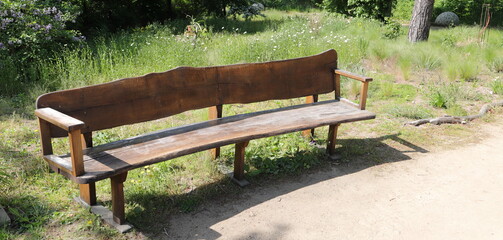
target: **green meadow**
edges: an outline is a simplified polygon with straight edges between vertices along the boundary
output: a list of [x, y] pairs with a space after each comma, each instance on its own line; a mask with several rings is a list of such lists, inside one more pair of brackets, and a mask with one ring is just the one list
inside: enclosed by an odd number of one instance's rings
[[[33, 62], [33, 75], [37, 80], [27, 85], [17, 86], [28, 90], [13, 95], [0, 97], [0, 205], [4, 206], [13, 220], [12, 226], [0, 226], [0, 239], [23, 239], [58, 238], [132, 239], [139, 232], [153, 235], [160, 234], [162, 223], [148, 217], [154, 215], [167, 216], [179, 212], [191, 212], [207, 199], [222, 198], [244, 191], [231, 183], [220, 171], [232, 167], [233, 146], [224, 147], [222, 157], [212, 161], [208, 153], [202, 152], [132, 171], [125, 183], [126, 217], [137, 229], [123, 236], [101, 223], [99, 218], [72, 201], [78, 194], [78, 186], [60, 175], [51, 173], [41, 156], [37, 123], [33, 114], [36, 97], [50, 91], [73, 88], [156, 72], [163, 72], [178, 66], [208, 66], [278, 60], [317, 54], [332, 48], [338, 52], [340, 68], [374, 78], [370, 85], [367, 109], [379, 115], [375, 120], [341, 125], [338, 148], [342, 157], [336, 164], [347, 165], [356, 162], [374, 165], [387, 162], [402, 143], [408, 142], [426, 149], [449, 147], [461, 138], [463, 142], [475, 141], [479, 127], [503, 116], [502, 109], [496, 109], [486, 116], [466, 125], [449, 125], [412, 127], [403, 125], [409, 121], [446, 115], [457, 116], [476, 114], [483, 104], [503, 100], [503, 30], [491, 28], [485, 39], [479, 39], [479, 26], [460, 26], [452, 28], [432, 28], [429, 41], [415, 44], [407, 42], [407, 26], [392, 28], [377, 21], [355, 18], [346, 18], [317, 10], [307, 12], [267, 10], [264, 17], [258, 17], [248, 21], [241, 19], [190, 19], [158, 24], [98, 37], [75, 49], [63, 51], [52, 58]], [[334, 163], [325, 153], [323, 146], [328, 129], [319, 127], [316, 132], [316, 145], [295, 133], [252, 141], [246, 152], [246, 173], [251, 182], [266, 184], [279, 178], [288, 178], [305, 172], [319, 170]], [[207, 109], [201, 109], [154, 121], [97, 132], [94, 137], [95, 144], [105, 143], [152, 131], [207, 120]], [[224, 106], [224, 116], [301, 103], [301, 99], [243, 105], [239, 104]], [[343, 78], [342, 96], [355, 101], [359, 92], [358, 82]], [[102, 181], [97, 184], [98, 201], [109, 208], [111, 199], [109, 181]], [[0, 81], [7, 81], [20, 73], [8, 68], [0, 70]], [[68, 147], [67, 139], [56, 139], [54, 143], [55, 151], [63, 154]], [[183, 34], [186, 25], [201, 26], [195, 34]], [[334, 96], [329, 94], [320, 97], [326, 100]]]

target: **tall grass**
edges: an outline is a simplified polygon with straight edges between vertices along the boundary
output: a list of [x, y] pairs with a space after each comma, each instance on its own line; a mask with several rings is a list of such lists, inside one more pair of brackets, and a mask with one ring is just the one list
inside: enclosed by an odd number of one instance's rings
[[[503, 84], [501, 79], [503, 48], [503, 31], [492, 30], [486, 43], [480, 45], [476, 40], [478, 28], [466, 27], [432, 30], [430, 40], [419, 44], [412, 44], [407, 41], [404, 30], [396, 40], [382, 39], [383, 26], [377, 22], [355, 18], [348, 19], [320, 12], [309, 13], [266, 11], [267, 18], [258, 18], [248, 22], [240, 19], [206, 19], [204, 25], [207, 31], [196, 38], [183, 36], [183, 29], [190, 21], [175, 21], [167, 25], [153, 24], [147, 27], [105, 36], [95, 39], [78, 49], [63, 51], [56, 58], [32, 63], [35, 86], [15, 82], [17, 73], [10, 67], [8, 59], [0, 59], [0, 82], [2, 94], [8, 95], [18, 88], [28, 88], [24, 93], [0, 98], [0, 182], [5, 198], [0, 194], [0, 203], [17, 209], [14, 231], [0, 228], [0, 238], [43, 238], [45, 229], [65, 229], [80, 227], [76, 234], [94, 232], [86, 238], [109, 239], [111, 235], [103, 231], [96, 218], [84, 210], [72, 207], [71, 197], [77, 193], [71, 183], [56, 174], [48, 174], [47, 164], [41, 160], [36, 121], [18, 116], [19, 111], [32, 116], [35, 98], [44, 92], [106, 82], [116, 79], [163, 71], [179, 66], [204, 66], [276, 60], [316, 54], [331, 48], [338, 50], [340, 68], [373, 77], [375, 81], [370, 84], [368, 108], [378, 114], [379, 121], [353, 124], [341, 133], [364, 138], [377, 134], [404, 133], [409, 137], [414, 136], [421, 142], [432, 137], [424, 132], [399, 127], [405, 119], [429, 118], [440, 114], [463, 115], [470, 110], [468, 106], [478, 104], [503, 96]], [[142, 229], [152, 226], [151, 215], [173, 211], [191, 211], [205, 197], [219, 191], [226, 191], [224, 177], [217, 173], [215, 163], [204, 153], [199, 153], [130, 172], [126, 184], [127, 218]], [[251, 174], [273, 174], [309, 168], [323, 160], [322, 152], [296, 133], [273, 138], [253, 141], [247, 149], [247, 165]], [[187, 112], [161, 120], [96, 132], [93, 136], [96, 145], [129, 137], [142, 133], [205, 120], [206, 110]], [[253, 104], [224, 106], [224, 115], [237, 114], [303, 102], [296, 99]], [[358, 100], [361, 82], [344, 79], [342, 83], [343, 97]], [[105, 205], [110, 203], [110, 186], [105, 180], [97, 184], [99, 198]], [[347, 146], [364, 146], [361, 144], [348, 144], [341, 148], [343, 156], [349, 157], [356, 152], [369, 153], [364, 148], [352, 149]], [[67, 153], [67, 139], [57, 139], [53, 141], [55, 153]], [[222, 156], [232, 156], [232, 150], [223, 149]], [[320, 128], [317, 135], [326, 135], [327, 128]], [[319, 98], [334, 98], [332, 93]], [[6, 175], [14, 181], [5, 182]], [[74, 234], [64, 238], [75, 238]], [[48, 221], [50, 226], [43, 227]]]
[[[497, 73], [503, 69], [501, 31], [493, 31], [483, 48], [476, 42], [477, 28], [459, 27], [454, 29], [432, 30], [430, 41], [418, 44], [409, 44], [406, 38], [404, 30], [399, 38], [392, 40], [382, 38], [383, 26], [378, 22], [360, 19], [346, 19], [339, 16], [318, 12], [308, 14], [296, 12], [284, 13], [273, 10], [266, 12], [267, 18], [257, 18], [251, 21], [228, 19], [207, 19], [203, 25], [208, 31], [195, 39], [183, 36], [183, 28], [189, 21], [176, 21], [169, 25], [155, 24], [128, 32], [123, 32], [95, 39], [79, 49], [63, 51], [55, 58], [34, 63], [35, 70], [33, 77], [37, 79], [36, 84], [48, 90], [64, 89], [105, 82], [115, 79], [168, 70], [177, 66], [202, 66], [265, 61], [299, 57], [318, 53], [331, 48], [336, 49], [339, 54], [340, 67], [351, 68], [360, 68], [364, 59], [374, 59], [379, 61], [394, 60], [404, 79], [409, 79], [414, 71], [429, 70], [441, 70], [449, 80], [473, 80], [483, 68]], [[8, 94], [12, 89], [26, 87], [16, 82], [14, 68], [4, 67], [0, 69], [0, 84], [4, 86], [2, 94]], [[8, 66], [9, 62], [4, 60], [3, 66]]]

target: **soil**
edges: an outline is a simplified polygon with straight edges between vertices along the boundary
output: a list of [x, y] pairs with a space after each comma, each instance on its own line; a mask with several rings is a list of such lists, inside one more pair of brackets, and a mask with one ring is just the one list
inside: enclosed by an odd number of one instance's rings
[[210, 200], [191, 213], [182, 213], [171, 216], [163, 234], [151, 237], [157, 239], [503, 239], [503, 120], [483, 127], [486, 137], [476, 144], [462, 144], [449, 150], [431, 151], [409, 145], [400, 150], [401, 158], [383, 164], [370, 166], [334, 164], [327, 169], [283, 180], [270, 181], [262, 185], [255, 183], [245, 189], [237, 196], [230, 199]]

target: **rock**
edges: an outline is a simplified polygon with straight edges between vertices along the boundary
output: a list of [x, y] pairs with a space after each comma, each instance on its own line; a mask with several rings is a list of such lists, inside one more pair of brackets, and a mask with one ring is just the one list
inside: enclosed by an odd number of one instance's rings
[[437, 17], [435, 20], [435, 25], [444, 26], [454, 26], [459, 25], [459, 18], [455, 13], [451, 12], [444, 12], [437, 16]]
[[9, 225], [11, 221], [11, 220], [4, 209], [2, 208], [4, 207], [0, 206], [0, 225], [4, 225], [5, 224]]

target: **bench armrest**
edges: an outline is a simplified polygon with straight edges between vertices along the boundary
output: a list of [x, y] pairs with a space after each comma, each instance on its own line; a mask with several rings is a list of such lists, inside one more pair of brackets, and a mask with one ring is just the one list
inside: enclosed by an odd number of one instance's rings
[[67, 131], [69, 136], [71, 160], [72, 162], [72, 170], [71, 174], [74, 176], [82, 175], [85, 171], [83, 162], [82, 141], [81, 130], [84, 126], [84, 122], [81, 121], [51, 108], [42, 108], [35, 111], [36, 116], [39, 117], [40, 130], [42, 142], [42, 146], [43, 154], [46, 155], [52, 154], [52, 148], [50, 132], [49, 123], [54, 125]]
[[336, 69], [334, 70], [336, 74], [350, 78], [356, 80], [363, 82], [369, 82], [373, 80], [372, 78], [363, 76], [346, 71], [344, 70]]
[[366, 102], [369, 82], [373, 80], [372, 78], [363, 76], [346, 71], [338, 69], [334, 69], [336, 85], [336, 95], [340, 100], [340, 76], [348, 77], [349, 78], [362, 82], [362, 84], [360, 92], [360, 102], [359, 107], [361, 110], [365, 110], [366, 106]]
[[35, 110], [35, 112], [36, 116], [56, 126], [69, 132], [80, 129], [84, 127], [84, 122], [81, 121], [65, 114], [55, 110], [51, 108], [43, 108]]

